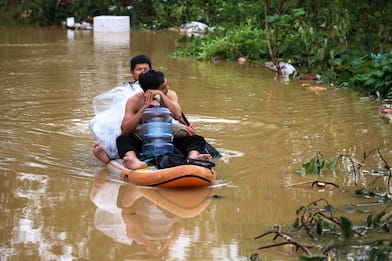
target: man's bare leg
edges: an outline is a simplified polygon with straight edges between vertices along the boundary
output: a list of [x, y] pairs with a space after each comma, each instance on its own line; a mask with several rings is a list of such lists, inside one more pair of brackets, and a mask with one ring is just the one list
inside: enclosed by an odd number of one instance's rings
[[123, 165], [128, 168], [131, 169], [139, 169], [147, 167], [147, 164], [144, 162], [138, 159], [135, 153], [136, 152], [130, 151], [126, 153], [123, 159]]
[[95, 141], [93, 145], [93, 153], [97, 159], [98, 159], [104, 163], [107, 164], [110, 160], [109, 156], [106, 153], [101, 145], [96, 141]]

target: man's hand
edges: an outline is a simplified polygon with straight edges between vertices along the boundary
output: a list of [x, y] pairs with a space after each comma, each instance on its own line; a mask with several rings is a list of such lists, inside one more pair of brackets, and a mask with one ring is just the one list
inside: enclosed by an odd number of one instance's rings
[[190, 135], [195, 135], [196, 133], [196, 129], [193, 123], [189, 124], [191, 125], [186, 126], [187, 129]]
[[156, 94], [161, 95], [161, 92], [157, 90], [149, 90], [145, 92], [144, 97], [144, 103], [145, 107], [156, 106], [160, 106], [160, 102], [155, 99]]

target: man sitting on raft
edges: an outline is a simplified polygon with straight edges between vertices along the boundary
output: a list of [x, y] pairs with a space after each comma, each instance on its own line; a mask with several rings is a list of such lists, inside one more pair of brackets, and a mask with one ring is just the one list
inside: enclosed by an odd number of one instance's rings
[[[152, 69], [152, 63], [150, 59], [146, 55], [141, 54], [134, 56], [130, 61], [130, 70], [134, 80], [135, 81], [129, 83], [132, 85], [133, 84], [139, 84], [138, 81], [141, 74], [151, 69]], [[101, 161], [106, 164], [110, 161], [110, 157], [109, 156], [105, 151], [102, 145], [97, 141], [95, 141], [93, 145], [93, 153], [97, 159]]]
[[[167, 80], [161, 71], [150, 70], [140, 75], [139, 82], [144, 92], [137, 93], [128, 99], [126, 104], [125, 113], [121, 127], [121, 134], [117, 139], [117, 146], [120, 157], [124, 159], [123, 165], [130, 169], [138, 169], [146, 167], [148, 165], [138, 158], [142, 146], [142, 142], [138, 136], [134, 133], [137, 127], [141, 122], [143, 112], [150, 106], [159, 106], [158, 102], [154, 100], [154, 96], [158, 94], [161, 98], [161, 105], [169, 109], [175, 119], [180, 120], [182, 116], [182, 110], [178, 102], [178, 98], [176, 92], [168, 88]], [[173, 144], [178, 150], [189, 158], [198, 159], [210, 159], [210, 154], [204, 154], [205, 142], [204, 138], [198, 135], [189, 135], [191, 136], [174, 137]]]
[[[129, 83], [134, 86], [140, 86], [138, 81], [141, 74], [151, 69], [152, 69], [152, 63], [150, 59], [146, 55], [140, 54], [133, 57], [130, 61], [130, 71], [135, 81]], [[93, 153], [97, 159], [106, 164], [111, 160], [110, 156], [106, 152], [101, 144], [96, 140], [93, 145]], [[192, 136], [196, 132], [193, 124], [189, 124], [187, 127], [184, 118], [180, 118], [180, 123], [184, 124], [185, 127], [188, 133]], [[177, 95], [173, 95], [173, 99], [178, 103]], [[115, 140], [112, 141], [115, 143]]]

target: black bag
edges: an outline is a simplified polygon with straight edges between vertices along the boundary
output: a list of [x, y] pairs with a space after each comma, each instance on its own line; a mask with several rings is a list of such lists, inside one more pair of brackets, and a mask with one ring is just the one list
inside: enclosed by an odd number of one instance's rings
[[188, 158], [183, 155], [184, 154], [174, 153], [170, 153], [170, 152], [163, 155], [158, 156], [156, 159], [156, 164], [159, 170], [160, 169], [161, 169], [173, 167], [181, 165], [185, 165], [190, 164], [205, 167], [210, 169], [216, 165], [213, 162], [206, 160]]

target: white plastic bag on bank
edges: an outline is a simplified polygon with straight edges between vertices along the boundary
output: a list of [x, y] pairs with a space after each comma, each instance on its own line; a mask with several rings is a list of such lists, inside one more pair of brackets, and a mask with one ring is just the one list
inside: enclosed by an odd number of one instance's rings
[[125, 110], [126, 101], [127, 101], [129, 97], [142, 90], [139, 84], [124, 83], [93, 98], [93, 106], [95, 114], [89, 125], [91, 131], [94, 137], [103, 147], [109, 158], [114, 159], [119, 157], [116, 144], [116, 139], [121, 133], [121, 125]]

